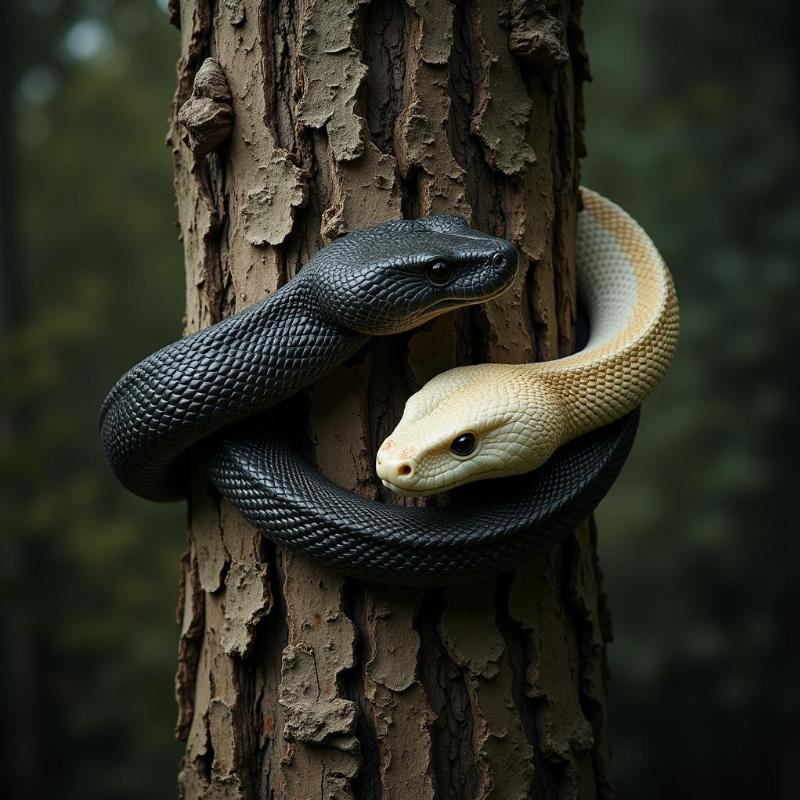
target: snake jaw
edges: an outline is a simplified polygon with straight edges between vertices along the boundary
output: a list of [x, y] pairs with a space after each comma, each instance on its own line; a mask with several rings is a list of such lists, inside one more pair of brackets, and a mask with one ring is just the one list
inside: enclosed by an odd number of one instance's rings
[[470, 300], [462, 298], [445, 298], [431, 305], [419, 319], [415, 320], [413, 325], [409, 325], [408, 330], [418, 327], [436, 317], [448, 312], [456, 309], [485, 303], [500, 296], [509, 290], [513, 284], [514, 273], [511, 273], [507, 282], [498, 287], [497, 289], [487, 294]]
[[419, 498], [432, 496], [434, 492], [430, 490], [417, 490], [407, 489], [382, 479], [382, 485], [393, 493], [401, 496]]

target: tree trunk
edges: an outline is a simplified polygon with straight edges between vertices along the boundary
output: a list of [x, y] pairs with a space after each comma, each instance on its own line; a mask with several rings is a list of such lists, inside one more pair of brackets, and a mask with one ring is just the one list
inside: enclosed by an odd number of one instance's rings
[[[334, 480], [357, 493], [388, 502], [372, 469], [376, 448], [398, 420], [406, 397], [439, 371], [467, 362], [544, 360], [571, 352], [575, 312], [574, 252], [582, 120], [581, 82], [588, 76], [580, 26], [580, 1], [404, 0], [224, 0], [172, 0], [171, 14], [183, 33], [174, 118], [169, 139], [175, 157], [177, 198], [187, 269], [186, 328], [193, 331], [248, 305], [287, 281], [316, 250], [340, 234], [391, 219], [441, 212], [460, 213], [488, 232], [512, 239], [521, 251], [522, 273], [514, 289], [494, 302], [445, 316], [411, 334], [376, 341], [279, 413], [308, 433], [309, 456]], [[561, 547], [538, 553], [516, 571], [470, 587], [427, 590], [388, 588], [344, 578], [268, 543], [197, 475], [190, 505], [189, 550], [183, 562], [178, 692], [178, 734], [187, 744], [179, 785], [184, 798], [364, 799], [582, 798], [610, 796], [605, 654], [608, 626], [592, 527], [588, 522]], [[207, 56], [218, 61], [230, 87], [234, 119], [231, 140], [206, 157], [192, 152], [176, 113], [192, 93], [195, 75]], [[194, 97], [210, 93], [195, 85]]]

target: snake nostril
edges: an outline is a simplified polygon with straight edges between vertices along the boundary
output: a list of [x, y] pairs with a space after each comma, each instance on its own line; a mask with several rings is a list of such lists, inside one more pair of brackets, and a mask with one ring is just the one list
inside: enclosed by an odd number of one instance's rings
[[397, 471], [398, 477], [410, 477], [413, 471], [410, 464], [405, 463], [398, 466]]

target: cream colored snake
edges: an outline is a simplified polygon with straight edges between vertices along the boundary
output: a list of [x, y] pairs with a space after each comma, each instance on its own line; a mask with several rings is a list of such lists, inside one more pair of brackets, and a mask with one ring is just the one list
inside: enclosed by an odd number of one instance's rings
[[435, 377], [408, 400], [400, 423], [378, 450], [377, 472], [386, 487], [407, 495], [432, 495], [477, 480], [511, 476], [531, 471], [544, 464], [559, 447], [581, 435], [617, 420], [640, 405], [662, 379], [669, 366], [676, 347], [679, 325], [678, 303], [671, 274], [647, 234], [625, 211], [593, 191], [583, 189], [577, 236], [577, 274], [579, 299], [589, 319], [590, 335], [586, 348], [573, 355], [550, 362], [518, 364], [484, 364], [454, 368]]

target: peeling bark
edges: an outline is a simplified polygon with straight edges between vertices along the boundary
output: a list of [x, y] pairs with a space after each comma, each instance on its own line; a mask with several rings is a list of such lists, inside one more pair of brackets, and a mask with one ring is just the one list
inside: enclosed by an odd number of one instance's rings
[[[187, 276], [186, 331], [211, 324], [281, 286], [320, 247], [342, 233], [387, 220], [439, 212], [459, 213], [484, 230], [511, 238], [521, 251], [521, 274], [513, 290], [492, 302], [435, 320], [417, 332], [376, 341], [277, 413], [304, 438], [309, 456], [337, 483], [368, 498], [419, 503], [386, 496], [372, 472], [375, 448], [397, 422], [407, 395], [443, 369], [484, 360], [521, 361], [556, 357], [572, 350], [575, 310], [574, 244], [582, 121], [581, 82], [588, 76], [577, 2], [501, 0], [273, 0], [182, 0], [169, 5], [181, 33], [181, 53], [170, 135]], [[196, 473], [191, 497], [189, 542], [181, 584], [177, 734], [187, 744], [180, 777], [181, 797], [300, 800], [319, 798], [451, 800], [610, 797], [605, 650], [610, 634], [596, 553], [596, 532], [587, 524], [560, 548], [537, 554], [516, 571], [476, 586], [424, 591], [389, 588], [346, 579], [267, 543]], [[201, 153], [184, 132], [192, 99], [228, 104], [233, 114], [226, 143]], [[200, 67], [210, 58], [215, 67], [211, 89]]]

